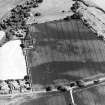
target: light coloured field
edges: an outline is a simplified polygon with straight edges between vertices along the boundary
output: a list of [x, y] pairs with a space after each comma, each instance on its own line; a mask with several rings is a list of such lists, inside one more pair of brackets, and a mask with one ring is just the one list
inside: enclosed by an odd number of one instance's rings
[[[70, 0], [60, 0], [62, 1], [54, 0], [43, 0], [43, 2], [39, 5], [40, 6], [36, 8], [32, 8], [30, 12], [31, 14], [30, 18], [28, 19], [27, 24], [38, 23], [42, 23], [50, 21], [59, 20], [64, 18], [68, 16], [71, 16], [73, 13], [70, 8], [71, 8], [74, 3], [74, 1]], [[39, 13], [42, 15], [40, 16], [36, 16], [36, 17], [33, 15], [37, 13]]]
[[23, 52], [20, 46], [21, 42], [20, 40], [13, 40], [15, 41], [10, 41], [5, 44], [1, 47], [0, 48], [0, 80], [15, 79], [23, 79], [26, 74], [27, 76], [27, 71], [26, 67], [25, 58], [23, 54]]
[[104, 7], [105, 3], [105, 0], [99, 0], [101, 1], [97, 0], [81, 0], [83, 1], [91, 6], [96, 6], [94, 5], [98, 6], [104, 10], [105, 10], [105, 5]]

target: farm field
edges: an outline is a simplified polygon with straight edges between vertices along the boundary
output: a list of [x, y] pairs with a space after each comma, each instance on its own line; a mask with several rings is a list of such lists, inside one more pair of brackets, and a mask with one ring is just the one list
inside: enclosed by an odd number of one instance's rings
[[[54, 80], [68, 80], [72, 81], [76, 80], [90, 76], [100, 73], [105, 73], [104, 69], [105, 67], [105, 57], [104, 52], [105, 54], [105, 48], [104, 41], [101, 40], [92, 32], [79, 20], [71, 20], [69, 21], [60, 21], [48, 23], [37, 25], [33, 25], [30, 29], [30, 34], [37, 40], [37, 44], [35, 46], [35, 51], [32, 52], [30, 56], [30, 61], [32, 66], [31, 69], [32, 78], [33, 84], [46, 85], [53, 83]], [[103, 105], [105, 104], [104, 99], [103, 99], [105, 87], [103, 83], [101, 86], [91, 88], [91, 89], [84, 90], [80, 92], [75, 93], [74, 95], [76, 104], [79, 105]], [[48, 103], [48, 102], [53, 96], [49, 98], [45, 97], [35, 101], [34, 103], [37, 105], [39, 101], [42, 105], [42, 102], [45, 102], [44, 105], [55, 105], [65, 105], [63, 104], [58, 104], [61, 102], [58, 98], [58, 102], [55, 98], [54, 104], [52, 102]], [[67, 105], [69, 104], [69, 96], [67, 95], [63, 95], [64, 98]], [[56, 93], [56, 97], [58, 97], [57, 95]], [[39, 100], [44, 100], [42, 101]]]
[[33, 83], [39, 83], [44, 84], [51, 83], [53, 80], [58, 79], [66, 79], [73, 80], [82, 78], [97, 74], [98, 73], [104, 73], [105, 59], [105, 54], [104, 56], [105, 50], [105, 48], [104, 41], [98, 39], [97, 37], [98, 36], [93, 33], [85, 26], [83, 24], [80, 20], [74, 21], [76, 20], [72, 20], [68, 22], [66, 21], [62, 21], [49, 23], [32, 26], [30, 29], [34, 31], [30, 34], [34, 37], [32, 38], [36, 38], [37, 42], [35, 51], [33, 51], [30, 58], [33, 58], [30, 60], [32, 67], [31, 69], [32, 73]]

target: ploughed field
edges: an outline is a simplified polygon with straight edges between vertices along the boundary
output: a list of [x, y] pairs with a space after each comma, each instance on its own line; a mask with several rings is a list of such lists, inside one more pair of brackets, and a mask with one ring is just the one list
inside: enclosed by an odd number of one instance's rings
[[[37, 25], [32, 25], [30, 28], [30, 33], [34, 39], [36, 37], [36, 41], [35, 50], [31, 52], [30, 57], [31, 67], [31, 71], [33, 86], [36, 84], [42, 85], [46, 85], [51, 84], [56, 80], [62, 80], [62, 81], [66, 79], [72, 81], [80, 79], [100, 73], [104, 73], [105, 63], [105, 54], [104, 56], [105, 50], [104, 41], [101, 40], [101, 37], [100, 39], [84, 25], [83, 24], [80, 20], [72, 20], [68, 21], [59, 21]], [[82, 105], [80, 104], [87, 105], [96, 105], [98, 104], [103, 105], [105, 104], [104, 99], [104, 91], [105, 87], [103, 83], [101, 86], [91, 88], [91, 89], [84, 90], [80, 92], [75, 93], [74, 95], [77, 105]], [[49, 104], [53, 105], [52, 102], [46, 103], [46, 102], [51, 99], [44, 97], [44, 99], [45, 105]], [[69, 98], [66, 94], [64, 99], [68, 99]], [[36, 99], [35, 103], [37, 104], [38, 101]], [[55, 99], [53, 102], [56, 102], [58, 101]], [[58, 104], [56, 103], [56, 105], [60, 105]], [[61, 101], [58, 102], [59, 104]], [[68, 101], [64, 101], [67, 102], [66, 105]]]
[[69, 21], [63, 21], [48, 23], [37, 25], [33, 25], [30, 29], [31, 34], [33, 38], [36, 38], [35, 50], [31, 52], [30, 60], [32, 68], [31, 68], [33, 83], [48, 84], [52, 83], [53, 80], [58, 79], [65, 79], [74, 80], [79, 79], [90, 76], [100, 73], [104, 73], [105, 59], [105, 54], [104, 56], [105, 50], [104, 41], [100, 40], [102, 39], [97, 38], [97, 35], [96, 35], [89, 30], [80, 20], [71, 20]]

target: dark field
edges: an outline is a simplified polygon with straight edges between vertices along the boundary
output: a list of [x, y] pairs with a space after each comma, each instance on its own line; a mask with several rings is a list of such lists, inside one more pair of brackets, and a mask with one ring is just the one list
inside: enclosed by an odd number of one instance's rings
[[32, 68], [31, 68], [33, 83], [44, 84], [48, 84], [52, 82], [53, 80], [58, 79], [64, 79], [75, 80], [81, 78], [99, 73], [103, 73], [105, 72], [104, 67], [105, 69], [105, 49], [104, 42], [100, 40], [98, 40], [97, 36], [93, 33], [85, 26], [83, 24], [81, 21], [76, 21], [72, 20], [68, 22], [66, 22], [62, 21], [58, 22], [49, 23], [38, 25], [33, 26], [33, 29], [31, 28], [34, 32], [30, 33], [34, 36], [32, 37], [37, 39], [37, 43], [35, 51], [33, 51], [32, 56], [31, 63], [32, 61]]
[[[30, 56], [30, 61], [32, 66], [31, 69], [32, 79], [33, 85], [35, 84], [39, 84], [44, 85], [53, 83], [53, 81], [59, 79], [61, 80], [66, 79], [72, 81], [72, 80], [76, 80], [93, 75], [100, 73], [105, 73], [105, 46], [103, 41], [98, 39], [96, 35], [92, 32], [85, 26], [83, 24], [80, 20], [73, 20], [69, 21], [63, 21], [48, 23], [38, 25], [34, 25], [30, 27], [30, 31], [32, 36], [37, 39], [37, 43], [35, 47], [35, 49]], [[79, 105], [105, 105], [105, 100], [104, 102], [105, 95], [104, 90], [105, 92], [105, 86], [101, 85], [103, 86], [96, 87], [82, 91], [83, 92], [78, 92], [74, 94], [75, 100], [75, 102]], [[54, 96], [52, 95], [47, 98], [47, 96], [39, 99], [40, 100], [35, 100], [30, 103], [24, 104], [21, 105], [69, 105], [69, 100], [68, 102], [69, 96], [67, 95], [62, 95], [58, 96], [57, 94]]]

